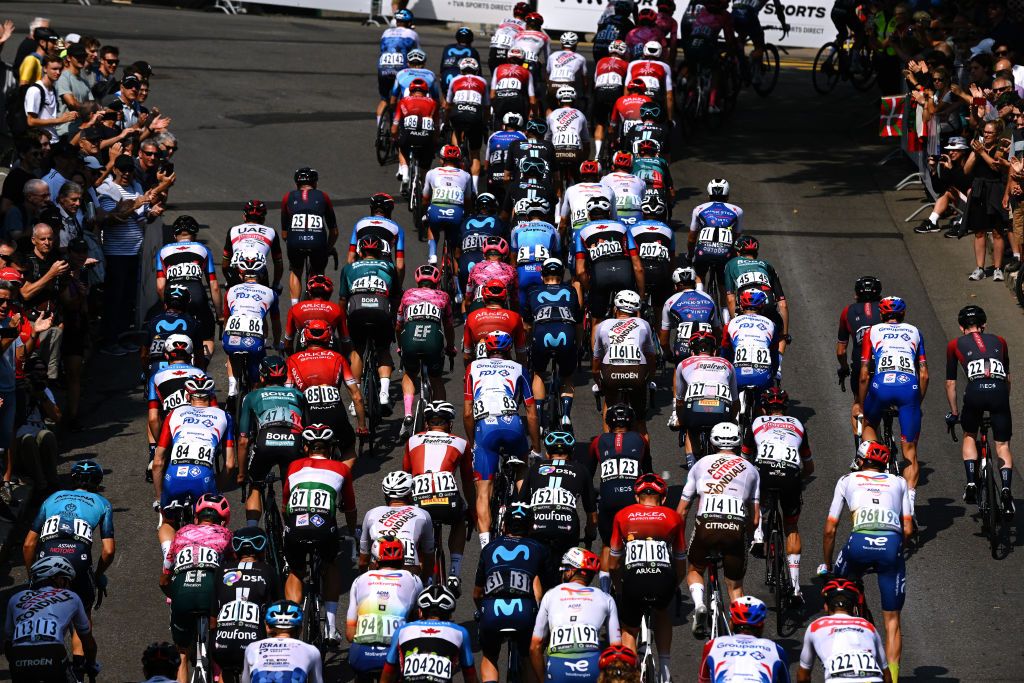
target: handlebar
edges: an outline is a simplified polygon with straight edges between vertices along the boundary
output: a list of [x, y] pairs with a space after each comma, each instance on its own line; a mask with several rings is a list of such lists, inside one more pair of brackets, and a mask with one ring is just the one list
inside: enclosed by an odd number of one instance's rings
[[946, 415], [945, 419], [947, 427], [947, 431], [951, 438], [954, 443], [958, 442], [958, 438], [955, 431], [955, 427], [958, 421], [958, 416], [957, 416], [950, 413]]
[[846, 393], [846, 384], [845, 380], [850, 376], [850, 370], [847, 368], [843, 368], [841, 367], [837, 369], [838, 384], [842, 392]]

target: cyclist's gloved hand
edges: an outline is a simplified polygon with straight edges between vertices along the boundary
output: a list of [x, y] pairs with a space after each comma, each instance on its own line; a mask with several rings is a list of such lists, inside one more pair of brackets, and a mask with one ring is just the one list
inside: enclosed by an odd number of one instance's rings
[[368, 436], [370, 432], [368, 428], [364, 427], [360, 428], [355, 429], [357, 437], [358, 436]]
[[531, 450], [529, 456], [529, 460], [532, 464], [532, 462], [538, 461], [543, 459], [543, 455], [539, 452], [535, 450]]
[[438, 259], [437, 258], [436, 254], [434, 255], [428, 256], [427, 263], [431, 265], [436, 265]]
[[109, 581], [108, 577], [104, 574], [100, 574], [95, 576], [96, 586], [101, 589], [105, 589], [108, 585]]
[[959, 423], [959, 415], [955, 413], [950, 412], [945, 415], [945, 421], [948, 427], [952, 427]]
[[160, 501], [158, 500], [154, 500], [152, 504], [152, 506], [153, 510], [159, 513], [161, 512], [161, 508]]
[[826, 563], [822, 563], [818, 565], [816, 571], [816, 575], [820, 577], [827, 576], [830, 572], [828, 567]]
[[667, 425], [670, 430], [675, 431], [679, 429], [679, 422], [677, 414], [673, 411], [668, 418]]

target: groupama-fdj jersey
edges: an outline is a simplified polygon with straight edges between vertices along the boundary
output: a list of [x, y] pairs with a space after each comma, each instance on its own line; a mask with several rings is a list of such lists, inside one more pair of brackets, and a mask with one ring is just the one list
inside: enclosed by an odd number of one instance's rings
[[778, 366], [778, 350], [780, 335], [774, 323], [768, 318], [758, 314], [746, 313], [737, 316], [729, 321], [723, 336], [723, 355], [731, 360], [737, 372], [737, 382], [740, 388], [752, 387], [763, 390], [774, 380], [775, 370]]
[[891, 405], [898, 407], [901, 438], [904, 442], [915, 442], [920, 434], [921, 412], [921, 398], [918, 371], [920, 365], [926, 362], [924, 343], [919, 331], [915, 326], [905, 323], [882, 323], [871, 327], [863, 337], [861, 352], [861, 363], [867, 365], [873, 374], [865, 399], [863, 408], [865, 417], [870, 424], [877, 425], [885, 409]]
[[180, 500], [190, 495], [194, 503], [203, 493], [217, 493], [215, 474], [220, 448], [234, 447], [233, 418], [218, 407], [198, 407], [186, 405], [174, 410], [164, 421], [157, 446], [167, 450], [167, 462], [161, 493], [161, 507], [167, 507], [172, 500]]
[[763, 683], [789, 683], [788, 663], [785, 651], [777, 644], [771, 640], [746, 634], [722, 636], [710, 641], [705, 645], [698, 679], [699, 683], [716, 683], [720, 681], [759, 681]]
[[497, 358], [486, 358], [473, 361], [466, 372], [464, 400], [471, 403], [474, 422], [474, 450], [473, 463], [475, 476], [483, 480], [490, 480], [497, 473], [499, 452], [502, 448], [508, 453], [523, 458], [530, 450], [523, 421], [519, 414], [520, 403], [530, 406], [534, 404], [530, 380], [522, 366], [513, 361]]

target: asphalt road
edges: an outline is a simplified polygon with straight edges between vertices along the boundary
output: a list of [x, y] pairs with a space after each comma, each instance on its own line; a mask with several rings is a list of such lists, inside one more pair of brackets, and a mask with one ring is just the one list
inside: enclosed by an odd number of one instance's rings
[[[909, 560], [902, 673], [905, 681], [1024, 681], [1020, 634], [1012, 621], [1024, 606], [1018, 580], [1024, 568], [1016, 528], [1009, 557], [992, 561], [975, 516], [961, 503], [962, 467], [943, 426], [942, 348], [954, 330], [955, 311], [969, 298], [989, 308], [992, 329], [1013, 340], [1020, 338], [1021, 320], [1004, 289], [987, 282], [967, 284], [969, 246], [915, 237], [893, 219], [915, 195], [895, 195], [887, 190], [908, 170], [875, 166], [890, 148], [874, 138], [875, 101], [842, 84], [828, 99], [813, 94], [807, 70], [787, 68], [775, 95], [764, 100], [744, 94], [736, 117], [720, 133], [691, 139], [672, 171], [683, 191], [676, 217], [688, 216], [709, 177], [724, 176], [733, 184], [733, 199], [745, 208], [750, 232], [762, 238], [762, 252], [782, 274], [792, 313], [794, 343], [786, 357], [784, 385], [796, 402], [794, 413], [808, 424], [818, 470], [804, 497], [803, 585], [812, 610], [820, 606], [812, 573], [821, 558], [821, 529], [836, 479], [844, 472], [852, 452], [847, 419], [850, 397], [835, 387], [834, 336], [839, 309], [852, 298], [852, 282], [865, 272], [879, 275], [887, 292], [908, 299], [909, 321], [920, 326], [933, 360], [920, 452], [923, 466], [918, 498], [921, 546]], [[208, 14], [140, 7], [5, 3], [0, 14], [12, 17], [22, 30], [33, 15], [49, 15], [60, 32], [74, 30], [120, 46], [123, 62], [146, 58], [155, 68], [151, 101], [171, 116], [181, 148], [176, 159], [180, 179], [168, 216], [189, 213], [211, 228], [202, 238], [217, 248], [246, 200], [258, 196], [274, 207], [300, 164], [317, 167], [347, 235], [371, 192], [397, 190], [392, 170], [378, 167], [372, 153], [376, 42], [380, 31], [343, 21]], [[168, 639], [166, 607], [158, 588], [158, 558], [151, 488], [141, 479], [145, 458], [144, 402], [132, 360], [97, 356], [92, 365], [84, 433], [67, 437], [66, 462], [93, 456], [107, 469], [106, 492], [115, 507], [119, 555], [111, 572], [110, 596], [95, 619], [105, 680], [140, 680], [139, 653], [149, 641]], [[670, 394], [662, 389], [651, 421], [656, 469], [670, 472], [676, 494], [685, 477], [673, 435], [664, 426]], [[402, 453], [397, 446], [385, 456], [359, 461], [357, 495], [360, 511], [380, 503], [379, 479], [398, 465]], [[675, 681], [694, 680], [701, 648], [681, 619], [675, 634], [673, 669]], [[573, 413], [578, 436], [590, 438], [600, 427], [590, 400], [579, 400]], [[433, 28], [420, 32], [433, 64], [447, 37]], [[768, 600], [761, 565], [751, 563], [747, 591]], [[478, 557], [476, 536], [469, 542], [463, 577], [470, 580]], [[336, 654], [329, 663], [330, 678], [348, 681], [352, 676]], [[425, 247], [413, 239], [407, 257], [413, 267], [425, 258]], [[472, 628], [472, 603], [464, 598], [456, 618]], [[796, 661], [803, 632], [781, 641]], [[449, 396], [457, 397], [461, 378], [457, 371], [448, 380]], [[386, 424], [393, 441], [399, 417]], [[6, 590], [24, 579], [16, 569]], [[223, 354], [212, 365], [223, 378]]]

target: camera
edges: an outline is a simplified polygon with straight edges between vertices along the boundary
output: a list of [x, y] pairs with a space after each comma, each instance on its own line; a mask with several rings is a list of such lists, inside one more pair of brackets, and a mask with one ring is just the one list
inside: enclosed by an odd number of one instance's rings
[[27, 309], [24, 313], [24, 315], [30, 322], [34, 322], [39, 319], [42, 315], [42, 311], [34, 307]]

